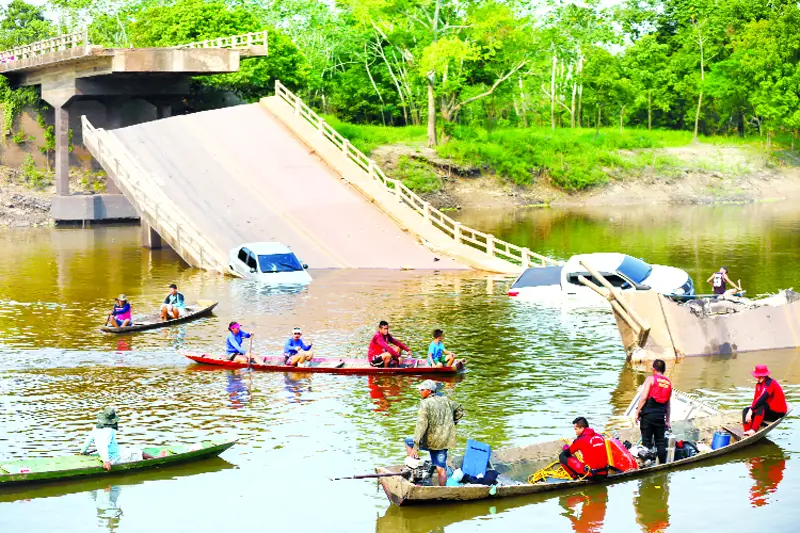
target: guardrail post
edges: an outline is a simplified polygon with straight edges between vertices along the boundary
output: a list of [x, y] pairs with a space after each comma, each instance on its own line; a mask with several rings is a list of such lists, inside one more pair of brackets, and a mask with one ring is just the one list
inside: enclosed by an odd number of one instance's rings
[[342, 151], [343, 153], [345, 158], [349, 158], [349, 150], [350, 144], [349, 140], [345, 139], [344, 139], [342, 147]]
[[530, 268], [530, 250], [527, 248], [523, 248], [522, 253], [522, 267], [526, 269]]
[[487, 235], [486, 240], [486, 253], [491, 256], [494, 257], [495, 251], [495, 239], [493, 235]]
[[454, 239], [459, 245], [461, 242], [461, 230], [462, 224], [459, 222], [455, 222], [454, 225]]
[[430, 203], [426, 202], [425, 203], [423, 207], [423, 213], [424, 221], [428, 224], [432, 223], [431, 222], [431, 217], [430, 215], [431, 207]]
[[302, 102], [299, 98], [295, 97], [294, 114], [298, 116], [300, 115], [301, 111]]
[[318, 123], [318, 130], [321, 136], [322, 135], [324, 138], [325, 134], [325, 124], [326, 124], [324, 120], [320, 119]]

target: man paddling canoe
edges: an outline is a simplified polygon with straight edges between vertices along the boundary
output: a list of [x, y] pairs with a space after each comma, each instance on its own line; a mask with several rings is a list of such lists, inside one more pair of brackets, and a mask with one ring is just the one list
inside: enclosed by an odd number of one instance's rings
[[746, 435], [751, 435], [758, 431], [765, 422], [772, 422], [784, 417], [788, 409], [784, 393], [779, 383], [770, 377], [771, 372], [766, 365], [756, 365], [751, 373], [757, 380], [753, 401], [751, 405], [743, 410], [743, 429]]
[[251, 360], [257, 363], [258, 362], [254, 356], [246, 351], [242, 345], [243, 338], [254, 338], [255, 334], [246, 332], [242, 330], [240, 324], [235, 321], [229, 322], [228, 333], [226, 339], [226, 352], [228, 356], [228, 360], [232, 362], [237, 362], [246, 364]]
[[[118, 445], [116, 437], [119, 420], [113, 407], [105, 407], [103, 411], [98, 415], [96, 424], [87, 437], [81, 450], [81, 455], [87, 455], [90, 446], [94, 444], [106, 470], [110, 470], [112, 465], [139, 461], [145, 459], [151, 459], [155, 457], [144, 453], [141, 449], [127, 448], [122, 448]], [[166, 457], [166, 449], [161, 455]]]
[[[403, 351], [407, 352], [409, 357], [413, 357], [410, 349], [400, 341], [392, 337], [389, 331], [389, 324], [385, 321], [380, 321], [378, 330], [371, 340], [368, 350], [368, 357], [370, 366], [379, 367], [400, 366], [400, 357]], [[397, 346], [397, 349], [392, 348], [391, 344]]]
[[106, 326], [111, 327], [123, 327], [128, 326], [132, 323], [131, 307], [127, 300], [127, 298], [124, 294], [120, 294], [118, 298], [115, 300], [115, 304], [111, 314], [107, 318]]

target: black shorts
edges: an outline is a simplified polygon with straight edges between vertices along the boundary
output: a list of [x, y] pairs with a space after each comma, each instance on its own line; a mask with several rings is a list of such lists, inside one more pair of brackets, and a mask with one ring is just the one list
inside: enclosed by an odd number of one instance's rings
[[374, 367], [382, 367], [383, 365], [383, 360], [382, 355], [384, 354], [377, 354], [379, 355], [372, 356], [369, 360], [369, 364]]
[[230, 354], [228, 360], [229, 361], [233, 362], [239, 354], [233, 353], [235, 354]]

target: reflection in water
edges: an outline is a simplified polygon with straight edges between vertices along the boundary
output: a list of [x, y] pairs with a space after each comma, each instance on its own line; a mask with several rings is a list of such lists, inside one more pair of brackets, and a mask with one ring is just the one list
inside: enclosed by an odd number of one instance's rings
[[638, 491], [633, 500], [637, 521], [644, 533], [662, 533], [666, 531], [670, 523], [668, 500], [669, 498], [668, 473], [663, 472], [645, 476], [640, 479]]
[[765, 441], [770, 448], [765, 454], [758, 457], [752, 457], [747, 462], [748, 471], [753, 481], [753, 485], [750, 491], [750, 502], [753, 507], [761, 507], [769, 504], [769, 496], [773, 494], [777, 491], [778, 486], [783, 479], [786, 466], [786, 457], [782, 449], [770, 441]]
[[561, 514], [570, 520], [574, 533], [600, 533], [603, 529], [603, 525], [605, 520], [608, 500], [608, 489], [606, 485], [600, 485], [583, 492], [559, 497], [559, 504], [565, 512]]
[[102, 528], [112, 532], [117, 530], [123, 514], [122, 510], [118, 503], [118, 499], [121, 492], [121, 487], [117, 485], [107, 485], [104, 489], [90, 491], [90, 496], [94, 501], [97, 511], [98, 525]]
[[401, 387], [403, 380], [397, 376], [383, 376], [369, 375], [368, 380], [369, 394], [375, 405], [375, 411], [387, 414], [392, 402], [399, 400], [402, 391]]
[[289, 394], [287, 395], [289, 403], [299, 403], [313, 401], [310, 397], [302, 398], [303, 394], [312, 392], [311, 385], [311, 373], [293, 372], [287, 372], [283, 374], [284, 384], [284, 388]]
[[[240, 370], [227, 371], [227, 382], [226, 389], [230, 402], [230, 406], [234, 409], [239, 409], [249, 404], [251, 399], [252, 373]], [[247, 374], [247, 383], [245, 383], [244, 374]]]

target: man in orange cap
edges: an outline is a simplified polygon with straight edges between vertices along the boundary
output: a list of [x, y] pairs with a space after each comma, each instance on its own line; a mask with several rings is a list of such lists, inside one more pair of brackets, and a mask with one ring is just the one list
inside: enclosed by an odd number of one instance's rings
[[753, 401], [751, 405], [743, 410], [743, 428], [746, 435], [751, 435], [758, 431], [764, 422], [773, 422], [785, 416], [787, 408], [784, 392], [778, 383], [770, 377], [770, 371], [766, 365], [757, 365], [751, 373], [757, 380]]

